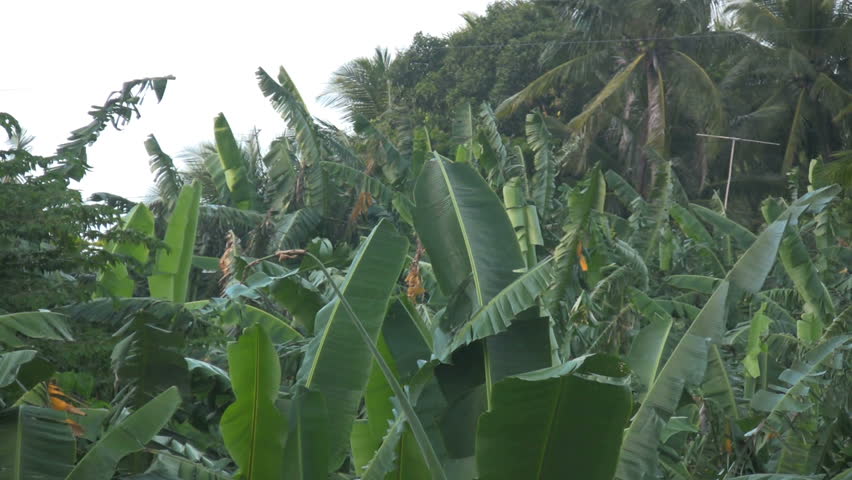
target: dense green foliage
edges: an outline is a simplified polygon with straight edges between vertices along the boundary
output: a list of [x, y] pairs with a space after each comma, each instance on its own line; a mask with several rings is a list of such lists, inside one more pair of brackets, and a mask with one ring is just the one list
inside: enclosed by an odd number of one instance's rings
[[169, 76], [126, 82], [122, 89], [111, 94], [106, 103], [90, 112], [93, 122], [73, 132], [67, 143], [57, 148], [56, 154], [48, 157], [32, 155], [28, 149], [30, 139], [14, 117], [7, 113], [0, 113], [0, 123], [8, 139], [6, 149], [0, 150], [0, 202], [4, 207], [0, 216], [0, 288], [4, 292], [0, 304], [0, 312], [12, 312], [51, 307], [85, 299], [93, 292], [95, 283], [86, 277], [116, 259], [98, 246], [109, 239], [103, 232], [104, 228], [116, 223], [119, 212], [114, 205], [94, 205], [84, 203], [79, 193], [68, 188], [69, 180], [79, 180], [89, 167], [86, 161], [86, 149], [110, 123], [117, 128], [131, 120], [148, 89], [154, 89], [158, 100], [162, 99]]
[[[0, 477], [56, 479], [564, 479], [844, 480], [852, 475], [849, 356], [852, 345], [852, 208], [848, 178], [850, 58], [852, 14], [848, 3], [817, 0], [748, 1], [730, 5], [700, 0], [577, 0], [499, 3], [446, 39], [420, 35], [396, 59], [380, 49], [335, 71], [325, 99], [344, 112], [354, 131], [344, 132], [312, 117], [287, 71], [256, 71], [260, 92], [281, 115], [287, 133], [262, 147], [255, 136], [238, 142], [223, 113], [212, 119], [211, 142], [188, 151], [180, 168], [152, 136], [146, 141], [157, 196], [144, 204], [101, 193], [104, 205], [85, 203], [67, 184], [86, 172], [85, 148], [109, 122], [127, 121], [149, 86], [162, 98], [166, 77], [127, 83], [53, 158], [32, 157], [14, 118], [1, 114], [12, 148], [2, 151], [0, 199], [32, 201], [0, 216], [2, 269], [0, 314]], [[723, 134], [753, 131], [784, 142], [783, 152], [744, 148], [736, 171], [739, 178], [728, 210], [716, 194], [719, 149], [696, 142], [695, 133], [707, 130]], [[781, 178], [770, 197], [749, 174], [770, 171]]]

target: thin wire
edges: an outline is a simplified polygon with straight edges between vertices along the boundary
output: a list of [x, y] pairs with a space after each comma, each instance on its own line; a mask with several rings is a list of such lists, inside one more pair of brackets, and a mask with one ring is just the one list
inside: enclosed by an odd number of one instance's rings
[[[709, 38], [716, 38], [722, 36], [744, 36], [749, 32], [721, 31], [719, 32], [711, 32], [703, 34], [696, 34], [681, 36], [655, 37], [645, 37], [614, 39], [582, 40], [572, 40], [548, 42], [544, 41], [465, 45], [450, 45], [433, 47], [437, 49], [455, 49], [498, 48], [509, 46], [536, 46], [559, 45], [602, 44], [644, 42], [667, 40], [701, 40]], [[766, 32], [761, 35], [772, 35], [785, 33], [810, 32], [840, 30], [846, 27], [821, 27], [819, 28], [785, 29], [772, 32]]]

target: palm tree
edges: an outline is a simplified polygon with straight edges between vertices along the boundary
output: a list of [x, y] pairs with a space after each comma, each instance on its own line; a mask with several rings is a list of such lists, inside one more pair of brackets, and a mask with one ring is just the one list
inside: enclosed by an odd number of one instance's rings
[[164, 221], [173, 209], [182, 186], [198, 180], [202, 187], [202, 204], [199, 215], [198, 237], [201, 241], [197, 251], [198, 255], [217, 256], [221, 254], [227, 232], [233, 229], [241, 238], [259, 227], [263, 221], [267, 208], [263, 193], [269, 180], [266, 170], [257, 157], [261, 153], [256, 148], [256, 137], [238, 144], [238, 159], [248, 172], [247, 179], [252, 190], [259, 193], [253, 205], [237, 206], [225, 179], [225, 172], [215, 143], [205, 142], [182, 152], [179, 157], [186, 167], [179, 171], [172, 158], [161, 149], [155, 137], [151, 135], [145, 142], [151, 168], [155, 176], [155, 184], [150, 197], [146, 202], [159, 220], [158, 224], [165, 225]]
[[360, 131], [365, 123], [376, 119], [393, 105], [394, 99], [394, 92], [388, 74], [393, 60], [386, 49], [376, 47], [373, 57], [356, 58], [340, 67], [334, 72], [326, 89], [319, 98], [327, 105], [343, 111], [345, 120], [353, 125], [356, 131]]
[[743, 119], [741, 129], [755, 128], [755, 123], [767, 123], [784, 133], [785, 147], [781, 173], [787, 172], [800, 157], [811, 158], [820, 155], [827, 160], [837, 150], [852, 144], [849, 133], [852, 129], [849, 119], [852, 112], [852, 59], [852, 3], [845, 0], [743, 0], [729, 6], [728, 11], [736, 14], [736, 24], [755, 40], [756, 51], [746, 59], [740, 71], [755, 71], [756, 67], [771, 83], [771, 94], [756, 110]]
[[[315, 234], [323, 233], [331, 238], [333, 232], [351, 227], [347, 207], [353, 200], [347, 192], [342, 192], [329, 171], [335, 163], [343, 168], [363, 167], [364, 163], [344, 132], [311, 116], [287, 72], [282, 67], [276, 81], [261, 68], [257, 73], [261, 91], [282, 116], [286, 129], [285, 133], [272, 141], [268, 148], [262, 148], [256, 133], [238, 142], [222, 113], [214, 121], [215, 142], [206, 142], [185, 151], [180, 157], [186, 168], [179, 170], [170, 156], [163, 152], [153, 135], [145, 143], [155, 177], [155, 191], [148, 203], [157, 216], [163, 218], [171, 211], [182, 184], [198, 180], [202, 187], [197, 254], [218, 257], [224, 249], [227, 233], [231, 230], [247, 243], [248, 255], [266, 253], [275, 249], [300, 247]], [[375, 159], [379, 172], [383, 164], [394, 161], [382, 158]]]
[[[501, 116], [509, 115], [566, 85], [601, 85], [596, 94], [567, 125], [569, 130], [583, 135], [588, 146], [602, 130], [609, 128], [618, 136], [618, 155], [624, 169], [632, 172], [632, 177], [640, 192], [646, 193], [655, 167], [647, 150], [654, 150], [659, 157], [669, 157], [673, 110], [700, 130], [718, 132], [724, 124], [724, 115], [719, 91], [710, 76], [697, 59], [708, 42], [719, 44], [731, 40], [730, 36], [716, 35], [710, 30], [718, 8], [718, 0], [566, 0], [561, 3], [564, 29], [562, 39], [546, 50], [541, 59], [546, 60], [557, 54], [567, 55], [568, 60], [541, 76], [521, 91], [504, 101], [497, 109]], [[702, 46], [694, 41], [697, 35], [701, 36]], [[609, 79], [601, 84], [602, 77]]]

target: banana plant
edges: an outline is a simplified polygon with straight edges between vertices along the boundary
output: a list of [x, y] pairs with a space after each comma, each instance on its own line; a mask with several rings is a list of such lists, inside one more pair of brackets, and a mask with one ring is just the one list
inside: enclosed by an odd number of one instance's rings
[[226, 185], [231, 197], [232, 203], [239, 209], [248, 210], [256, 208], [256, 186], [249, 181], [240, 150], [225, 116], [221, 112], [214, 120], [214, 131], [217, 151]]
[[158, 251], [154, 265], [154, 272], [148, 279], [151, 296], [179, 303], [186, 302], [189, 279], [189, 273], [193, 256], [201, 195], [201, 187], [197, 182], [192, 185], [185, 185], [182, 189], [168, 225], [164, 240], [168, 250], [164, 251]]
[[[3, 446], [0, 450], [0, 465], [3, 465], [4, 477], [9, 479], [40, 478], [55, 480], [64, 480], [74, 467], [76, 452], [75, 441], [70, 428], [65, 422], [67, 416], [65, 412], [31, 406], [20, 406], [0, 412], [0, 437]], [[41, 448], [32, 448], [37, 445]]]
[[281, 381], [280, 365], [272, 343], [263, 327], [255, 325], [246, 329], [238, 342], [231, 344], [228, 349], [229, 368], [236, 400], [225, 412], [221, 420], [221, 430], [225, 445], [234, 460], [240, 468], [240, 475], [248, 480], [267, 478], [280, 478], [283, 473], [283, 459], [287, 428], [287, 420], [275, 406]]
[[[106, 296], [117, 297], [132, 297], [135, 289], [135, 282], [129, 275], [126, 264], [122, 262], [105, 267], [98, 277], [98, 281]], [[145, 204], [137, 204], [128, 213], [122, 224], [121, 229], [125, 231], [132, 231], [144, 236], [151, 237], [154, 233], [154, 216]], [[114, 254], [128, 256], [143, 266], [147, 262], [149, 255], [148, 247], [139, 242], [120, 242], [106, 246], [107, 250]]]
[[176, 387], [172, 387], [160, 394], [118, 423], [98, 441], [74, 467], [67, 476], [66, 480], [80, 480], [84, 479], [101, 480], [111, 479], [121, 459], [130, 454], [143, 449], [146, 443], [151, 440], [170, 419], [181, 403], [180, 395]]
[[[339, 299], [322, 308], [317, 314], [317, 324], [316, 335], [308, 346], [305, 359], [298, 373], [298, 383], [307, 389], [324, 394], [328, 412], [329, 468], [334, 471], [343, 462], [349, 447], [350, 434], [360, 400], [367, 382], [371, 363], [371, 355], [368, 347], [356, 340], [358, 334], [349, 313]], [[381, 327], [387, 305], [397, 278], [402, 269], [409, 243], [386, 222], [380, 222], [361, 246], [340, 289], [374, 342]]]
[[794, 224], [804, 212], [832, 198], [836, 192], [829, 187], [809, 193], [796, 201], [762, 232], [715, 289], [712, 294], [659, 371], [655, 373], [643, 401], [626, 432], [619, 460], [616, 479], [631, 479], [654, 478], [659, 467], [658, 456], [659, 437], [662, 427], [674, 414], [684, 387], [698, 384], [702, 381], [712, 346], [721, 342], [725, 329], [726, 303], [736, 301], [739, 292], [755, 293], [760, 290], [773, 265], [785, 231], [790, 224]]

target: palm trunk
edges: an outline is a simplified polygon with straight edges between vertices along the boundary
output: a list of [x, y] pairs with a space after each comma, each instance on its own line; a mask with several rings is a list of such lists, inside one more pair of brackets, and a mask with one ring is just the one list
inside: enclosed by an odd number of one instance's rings
[[[643, 133], [643, 144], [647, 147], [653, 148], [662, 156], [666, 156], [666, 110], [663, 85], [656, 54], [652, 53], [645, 62], [646, 86], [648, 101], [647, 116]], [[654, 177], [656, 173], [656, 165], [649, 156], [647, 151], [643, 150], [640, 155], [634, 180], [640, 194], [646, 198], [650, 184], [649, 179]]]
[[630, 127], [630, 116], [637, 99], [636, 93], [632, 91], [628, 91], [626, 100], [621, 119], [622, 121], [621, 132], [618, 147], [619, 158], [625, 168], [634, 168], [636, 151], [634, 134]]

